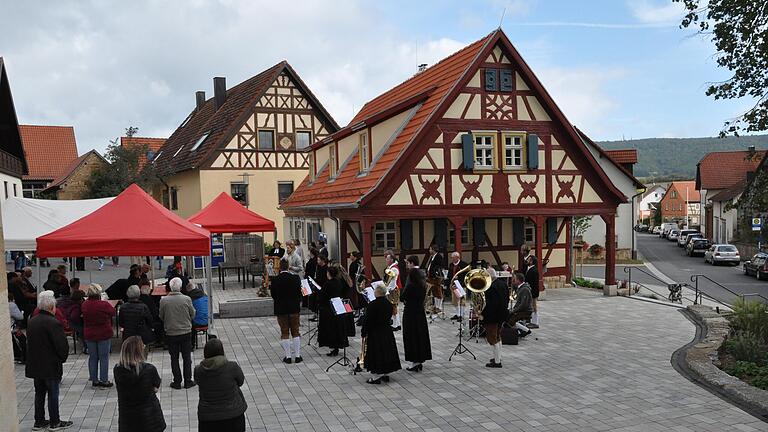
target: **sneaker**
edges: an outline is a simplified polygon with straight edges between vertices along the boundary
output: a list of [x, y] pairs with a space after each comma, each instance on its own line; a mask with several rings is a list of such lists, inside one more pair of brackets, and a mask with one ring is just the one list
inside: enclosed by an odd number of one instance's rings
[[189, 382], [185, 382], [184, 387], [185, 389], [189, 389], [194, 387], [197, 385], [195, 381], [187, 381]]
[[44, 430], [48, 428], [50, 424], [50, 421], [46, 420], [42, 421], [44, 422], [35, 422], [32, 428], [33, 431], [42, 430]]
[[287, 357], [284, 357], [282, 360], [283, 362], [287, 364], [291, 364], [292, 363], [292, 359]]
[[303, 358], [301, 356], [294, 358], [294, 363], [297, 364], [303, 362]]
[[101, 387], [99, 381], [94, 381], [92, 382], [92, 386], [93, 388], [97, 388]]
[[182, 386], [180, 382], [172, 382], [170, 385], [170, 387], [177, 390], [182, 388]]
[[496, 363], [495, 360], [493, 360], [485, 365], [486, 367], [491, 368], [502, 368], [502, 364], [500, 363]]
[[62, 430], [70, 428], [73, 424], [73, 422], [71, 421], [65, 421], [61, 420], [54, 424], [51, 424], [48, 428], [49, 431], [55, 431]]

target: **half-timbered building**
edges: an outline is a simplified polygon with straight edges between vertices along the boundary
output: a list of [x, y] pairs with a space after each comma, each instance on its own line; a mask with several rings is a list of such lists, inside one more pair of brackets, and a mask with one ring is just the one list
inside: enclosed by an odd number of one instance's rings
[[278, 206], [306, 176], [309, 166], [307, 148], [314, 142], [325, 138], [339, 128], [336, 123], [289, 64], [284, 61], [227, 90], [225, 79], [221, 77], [214, 78], [214, 97], [206, 99], [204, 91], [197, 91], [196, 106], [179, 127], [152, 156], [152, 164], [162, 183], [153, 193], [164, 205], [183, 217], [191, 216], [224, 191], [250, 209], [275, 222], [282, 233], [283, 214]]
[[348, 251], [361, 250], [368, 277], [380, 277], [384, 250], [392, 248], [404, 255], [419, 254], [426, 259], [429, 244], [461, 252], [465, 260], [484, 259], [494, 264], [507, 262], [518, 268], [523, 245], [529, 245], [546, 265], [545, 277], [555, 283], [569, 278], [571, 217], [594, 214], [605, 220], [607, 253], [606, 271], [608, 284], [615, 284], [615, 218], [618, 206], [629, 199], [614, 185], [589, 148], [586, 138], [567, 119], [500, 28], [368, 102], [345, 128], [312, 145], [309, 155], [310, 174], [283, 206], [291, 236], [301, 236], [309, 226], [328, 233], [331, 256], [344, 257]]

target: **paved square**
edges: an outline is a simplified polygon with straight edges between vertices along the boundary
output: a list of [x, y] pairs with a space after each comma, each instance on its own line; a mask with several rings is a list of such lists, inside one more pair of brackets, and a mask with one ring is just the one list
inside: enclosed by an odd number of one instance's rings
[[[363, 383], [367, 375], [353, 376], [340, 367], [324, 372], [331, 359], [303, 344], [304, 364], [283, 365], [278, 328], [273, 318], [217, 320], [218, 332], [229, 358], [238, 361], [247, 376], [243, 391], [249, 406], [246, 416], [250, 431], [374, 431], [426, 430], [431, 431], [695, 431], [766, 430], [767, 425], [686, 380], [669, 365], [672, 352], [693, 339], [695, 328], [676, 309], [624, 298], [606, 298], [593, 291], [569, 288], [548, 291], [548, 300], [541, 303], [542, 327], [518, 346], [503, 346], [503, 369], [488, 369], [483, 366], [492, 353], [484, 341], [467, 343], [479, 359], [473, 360], [466, 354], [447, 361], [456, 343], [456, 326], [446, 320], [430, 325], [434, 361], [427, 362], [422, 373], [397, 372], [390, 383], [374, 386]], [[74, 430], [89, 431], [117, 430], [117, 390], [93, 390], [88, 381], [87, 356], [77, 354], [64, 365], [65, 374], [62, 386], [61, 417], [75, 421]], [[148, 361], [156, 365], [164, 381], [159, 396], [169, 431], [196, 431], [197, 390], [170, 390], [171, 373], [167, 351], [153, 350]], [[24, 378], [24, 366], [15, 366], [22, 430], [30, 430], [33, 422], [32, 380]], [[357, 355], [359, 336], [351, 340], [350, 358]], [[110, 361], [117, 362], [119, 350], [116, 343]], [[195, 364], [201, 360], [202, 350], [194, 352]], [[402, 333], [397, 333], [398, 346], [402, 347]]]

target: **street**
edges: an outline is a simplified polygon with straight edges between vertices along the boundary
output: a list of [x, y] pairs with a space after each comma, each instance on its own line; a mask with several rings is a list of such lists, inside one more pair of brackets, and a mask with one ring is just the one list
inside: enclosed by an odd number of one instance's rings
[[[678, 248], [676, 243], [662, 239], [655, 235], [643, 233], [638, 233], [637, 238], [638, 252], [645, 262], [649, 263], [673, 282], [695, 284], [690, 277], [695, 274], [703, 275], [739, 294], [747, 294], [758, 293], [768, 298], [768, 281], [759, 281], [753, 276], [743, 275], [742, 266], [713, 265], [705, 263], [703, 257], [687, 257], [682, 248]], [[731, 303], [735, 300], [735, 296], [722, 288], [704, 278], [699, 278], [699, 289], [708, 295], [722, 302]], [[657, 278], [646, 275], [642, 272], [654, 273], [645, 266], [639, 266], [638, 270], [632, 270], [632, 280], [643, 284], [664, 285]], [[604, 266], [584, 266], [584, 277], [604, 278]], [[618, 280], [628, 279], [628, 275], [624, 270], [625, 265], [617, 265], [616, 276]], [[580, 273], [577, 266], [576, 274]]]

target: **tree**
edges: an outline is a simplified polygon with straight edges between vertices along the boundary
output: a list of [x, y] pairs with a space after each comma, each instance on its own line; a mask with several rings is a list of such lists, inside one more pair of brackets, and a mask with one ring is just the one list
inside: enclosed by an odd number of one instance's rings
[[591, 222], [592, 216], [577, 216], [572, 218], [572, 222], [573, 232], [575, 237], [581, 237], [591, 226]]
[[[146, 154], [148, 150], [147, 145], [121, 146], [119, 138], [114, 138], [107, 147], [104, 157], [109, 162], [108, 166], [100, 167], [93, 172], [88, 183], [88, 198], [99, 198], [116, 196], [134, 182], [146, 190], [154, 184], [156, 178], [153, 172], [152, 167], [149, 163], [140, 171], [140, 158]], [[138, 132], [138, 128], [131, 126], [126, 129], [126, 136], [130, 138]]]
[[735, 119], [726, 121], [720, 133], [721, 137], [730, 134], [737, 135], [741, 132], [752, 132], [768, 130], [768, 2], [761, 0], [672, 0], [684, 5], [686, 14], [681, 23], [680, 28], [697, 27], [699, 34], [709, 36], [717, 49], [716, 61], [718, 65], [732, 72], [732, 77], [722, 82], [711, 84], [706, 91], [706, 95], [719, 99], [736, 99], [746, 97], [755, 98], [756, 104], [741, 116]]

